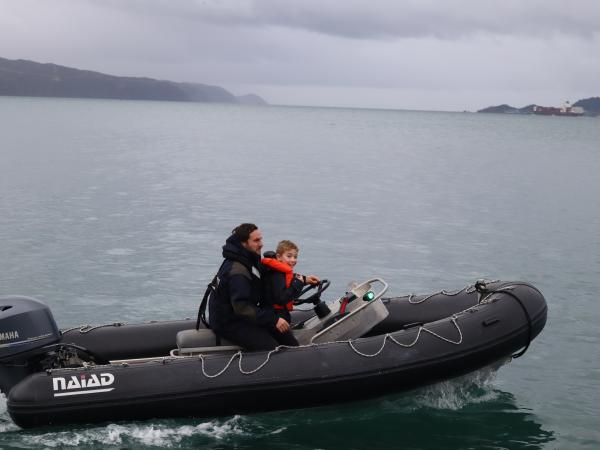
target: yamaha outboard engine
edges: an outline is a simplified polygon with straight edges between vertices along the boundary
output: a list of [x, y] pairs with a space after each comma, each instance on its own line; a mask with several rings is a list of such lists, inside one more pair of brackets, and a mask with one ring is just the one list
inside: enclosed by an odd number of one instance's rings
[[61, 335], [50, 310], [43, 302], [28, 297], [16, 296], [0, 297], [0, 390], [7, 395], [12, 386], [31, 373], [39, 369], [40, 355], [47, 354], [47, 347], [60, 341]]

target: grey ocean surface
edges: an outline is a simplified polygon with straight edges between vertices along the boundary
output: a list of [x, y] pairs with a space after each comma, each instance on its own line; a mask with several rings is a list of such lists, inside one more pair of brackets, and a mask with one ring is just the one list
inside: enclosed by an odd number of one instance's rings
[[6, 398], [0, 399], [0, 448], [240, 448], [565, 449], [600, 449], [600, 338], [598, 293], [600, 289], [600, 128], [599, 119], [297, 107], [257, 107], [162, 102], [42, 99], [0, 97], [0, 295], [19, 294], [41, 298], [49, 304], [60, 327], [195, 317], [199, 300], [221, 261], [220, 248], [234, 225], [252, 220], [264, 230], [265, 248], [273, 248], [279, 239], [292, 239], [300, 245], [299, 271], [332, 279], [328, 298], [343, 294], [348, 283], [379, 275], [391, 284], [389, 295], [457, 290], [479, 278], [530, 281], [544, 293], [549, 305], [549, 323], [524, 356], [493, 372], [486, 371], [414, 391], [361, 402], [308, 409], [209, 419], [178, 419], [22, 430], [15, 426], [6, 412]]

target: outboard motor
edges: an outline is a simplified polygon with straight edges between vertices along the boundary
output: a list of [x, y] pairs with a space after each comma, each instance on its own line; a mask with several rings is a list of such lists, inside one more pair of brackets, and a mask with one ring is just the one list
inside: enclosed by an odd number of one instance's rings
[[39, 369], [40, 355], [47, 354], [47, 347], [60, 341], [61, 335], [50, 310], [43, 302], [32, 298], [19, 296], [12, 296], [8, 297], [0, 297], [0, 390], [7, 395], [12, 386], [31, 373]]

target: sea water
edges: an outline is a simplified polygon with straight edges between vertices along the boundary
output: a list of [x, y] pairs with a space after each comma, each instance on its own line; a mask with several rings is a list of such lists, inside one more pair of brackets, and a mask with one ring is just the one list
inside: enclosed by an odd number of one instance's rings
[[496, 370], [486, 370], [417, 390], [343, 405], [208, 419], [176, 419], [82, 425], [20, 430], [6, 413], [6, 398], [0, 398], [0, 448], [235, 448], [572, 449], [599, 449], [600, 355], [599, 345], [600, 235], [600, 125], [599, 119], [459, 113], [295, 107], [260, 107], [163, 102], [22, 98], [0, 97], [0, 295], [21, 294], [47, 301], [60, 327], [195, 317], [199, 300], [221, 261], [220, 248], [233, 227], [244, 221], [256, 222], [263, 231], [266, 250], [284, 238], [300, 244], [299, 271], [333, 280], [325, 298], [340, 296], [349, 284], [379, 275], [390, 284], [389, 296], [459, 289], [480, 278], [530, 281], [544, 293], [549, 305], [548, 325], [523, 356]]

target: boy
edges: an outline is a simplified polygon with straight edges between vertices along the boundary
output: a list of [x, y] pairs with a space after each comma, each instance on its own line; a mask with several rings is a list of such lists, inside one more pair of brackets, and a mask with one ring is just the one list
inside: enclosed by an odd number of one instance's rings
[[299, 247], [294, 243], [288, 240], [284, 240], [278, 243], [275, 254], [275, 258], [270, 257], [266, 257], [261, 260], [262, 264], [267, 268], [264, 283], [263, 300], [274, 308], [278, 316], [290, 323], [291, 319], [290, 311], [293, 309], [293, 300], [298, 298], [305, 284], [318, 285], [319, 279], [313, 275], [306, 276], [294, 273], [293, 269], [297, 262]]

